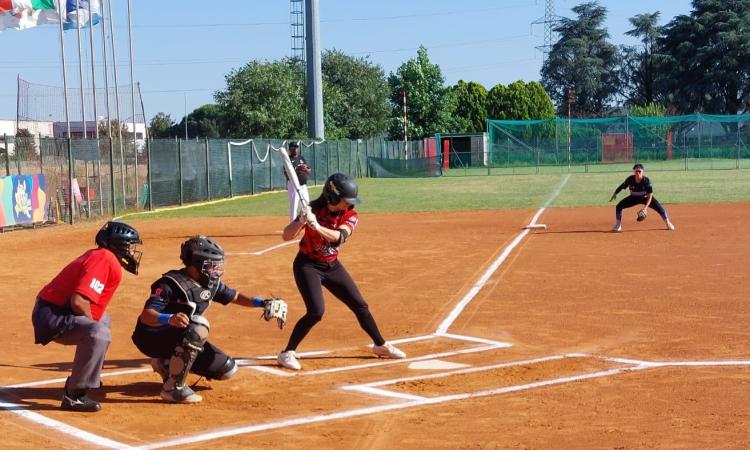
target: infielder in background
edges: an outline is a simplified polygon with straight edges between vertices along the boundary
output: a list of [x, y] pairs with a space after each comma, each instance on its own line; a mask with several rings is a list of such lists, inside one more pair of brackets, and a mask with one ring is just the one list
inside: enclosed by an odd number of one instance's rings
[[300, 205], [300, 194], [304, 197], [305, 203], [309, 203], [309, 196], [308, 189], [306, 184], [308, 175], [311, 175], [311, 169], [304, 158], [299, 151], [299, 146], [296, 142], [289, 143], [289, 154], [292, 165], [296, 173], [299, 183], [299, 194], [286, 174], [289, 205], [289, 209], [290, 221], [294, 221], [298, 216]]
[[89, 250], [71, 262], [38, 293], [32, 316], [36, 344], [46, 345], [52, 341], [65, 345], [77, 345], [70, 377], [66, 381], [61, 406], [64, 411], [95, 412], [101, 409], [100, 403], [87, 397], [87, 390], [101, 386], [100, 376], [106, 353], [111, 341], [110, 319], [106, 309], [121, 281], [123, 269], [137, 275], [141, 254], [135, 247], [142, 242], [137, 231], [129, 225], [121, 222], [107, 222], [96, 234], [95, 241], [97, 248]]
[[152, 368], [160, 375], [164, 383], [160, 395], [165, 401], [181, 403], [197, 403], [203, 399], [185, 384], [189, 371], [209, 379], [225, 380], [231, 378], [237, 370], [235, 360], [207, 341], [210, 325], [204, 314], [214, 300], [224, 305], [231, 303], [251, 307], [264, 307], [264, 319], [276, 318], [280, 329], [285, 324], [288, 305], [280, 299], [249, 298], [220, 281], [225, 269], [225, 255], [218, 243], [205, 236], [194, 236], [181, 245], [180, 258], [185, 266], [181, 269], [169, 271], [151, 285], [151, 293], [138, 319], [132, 338], [137, 348], [151, 359]]
[[385, 358], [404, 358], [406, 354], [383, 339], [366, 302], [350, 275], [338, 260], [339, 249], [350, 237], [358, 222], [358, 214], [353, 207], [360, 203], [356, 181], [343, 174], [337, 173], [328, 177], [320, 197], [311, 202], [309, 208], [284, 228], [282, 236], [285, 241], [295, 239], [303, 229], [304, 233], [299, 245], [299, 251], [293, 263], [293, 271], [296, 283], [306, 307], [306, 314], [296, 323], [286, 347], [276, 358], [280, 366], [294, 370], [300, 370], [301, 366], [297, 358], [296, 349], [308, 333], [322, 318], [325, 309], [322, 287], [325, 287], [354, 313], [360, 325], [373, 341], [373, 351], [377, 356]]
[[674, 226], [670, 221], [667, 212], [653, 195], [653, 188], [649, 179], [644, 174], [644, 169], [643, 165], [638, 163], [633, 166], [634, 174], [627, 177], [623, 183], [618, 186], [612, 195], [609, 201], [615, 200], [618, 193], [625, 188], [629, 189], [630, 195], [621, 200], [616, 206], [615, 213], [616, 221], [612, 229], [613, 232], [620, 232], [622, 229], [621, 222], [623, 209], [638, 205], [645, 205], [638, 211], [638, 221], [644, 220], [647, 214], [646, 211], [649, 207], [657, 211], [663, 220], [668, 230], [674, 230]]

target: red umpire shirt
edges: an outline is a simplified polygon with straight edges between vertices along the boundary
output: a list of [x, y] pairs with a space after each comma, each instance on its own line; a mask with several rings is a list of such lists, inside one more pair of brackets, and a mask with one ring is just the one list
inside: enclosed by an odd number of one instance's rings
[[[300, 251], [312, 260], [323, 262], [331, 262], [336, 261], [339, 249], [338, 245], [333, 245], [327, 241], [315, 231], [305, 226], [305, 232], [300, 244]], [[312, 209], [320, 225], [330, 229], [336, 230], [345, 224], [350, 230], [349, 236], [352, 234], [358, 222], [358, 214], [353, 208], [331, 213], [325, 206], [321, 209]]]
[[91, 311], [93, 319], [99, 321], [121, 281], [122, 275], [121, 265], [113, 252], [104, 248], [90, 249], [70, 263], [50, 282], [39, 292], [38, 297], [49, 303], [64, 306], [75, 292], [87, 298], [91, 303]]

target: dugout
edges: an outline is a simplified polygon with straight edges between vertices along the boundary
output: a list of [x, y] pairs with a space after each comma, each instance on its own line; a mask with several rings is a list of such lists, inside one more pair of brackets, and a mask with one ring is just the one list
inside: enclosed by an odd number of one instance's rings
[[436, 135], [436, 141], [440, 143], [439, 147], [442, 154], [443, 162], [443, 169], [456, 168], [481, 167], [488, 165], [488, 144], [487, 133], [453, 133], [449, 134], [440, 134]]

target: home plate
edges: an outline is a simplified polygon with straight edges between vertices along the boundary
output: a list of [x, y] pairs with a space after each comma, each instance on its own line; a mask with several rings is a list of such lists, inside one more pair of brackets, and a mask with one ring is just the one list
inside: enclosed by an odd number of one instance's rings
[[468, 365], [464, 364], [448, 362], [435, 359], [429, 360], [419, 361], [411, 363], [408, 367], [409, 369], [424, 370], [443, 370], [460, 368], [464, 367], [468, 367]]

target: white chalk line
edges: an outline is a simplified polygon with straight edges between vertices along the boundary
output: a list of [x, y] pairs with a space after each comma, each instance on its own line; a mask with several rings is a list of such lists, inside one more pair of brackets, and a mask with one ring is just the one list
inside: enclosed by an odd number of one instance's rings
[[288, 241], [257, 251], [253, 252], [226, 252], [226, 255], [245, 256], [259, 256], [277, 249], [285, 247], [299, 242], [299, 240], [294, 240]]
[[[683, 362], [655, 363], [633, 360], [643, 364], [639, 366], [630, 366], [597, 371], [523, 384], [464, 393], [447, 395], [429, 398], [404, 394], [396, 395], [392, 392], [374, 388], [368, 384], [344, 386], [345, 390], [361, 392], [391, 398], [404, 399], [403, 403], [392, 403], [371, 407], [351, 409], [325, 414], [271, 422], [228, 429], [159, 442], [137, 447], [139, 449], [151, 449], [190, 444], [228, 437], [327, 421], [346, 419], [359, 416], [369, 415], [403, 409], [483, 397], [499, 395], [591, 379], [609, 377], [643, 368], [665, 367], [669, 365], [692, 365], [690, 361]], [[557, 355], [534, 359], [540, 361], [587, 356], [584, 354], [573, 354], [569, 355]], [[750, 361], [735, 360], [733, 361], [714, 361], [722, 365], [750, 365]], [[607, 360], [616, 358], [599, 357], [591, 355], [591, 357]], [[527, 363], [535, 360], [527, 360], [509, 364]], [[431, 374], [421, 377], [423, 378], [443, 374]], [[710, 360], [696, 363], [709, 364]], [[493, 368], [499, 365], [487, 366]]]
[[[380, 359], [376, 362], [350, 365], [323, 369], [295, 371], [288, 371], [267, 366], [243, 365], [242, 368], [257, 370], [281, 376], [290, 377], [308, 376], [335, 373], [339, 372], [364, 369], [368, 369], [376, 367], [407, 363], [445, 357], [486, 351], [495, 349], [508, 347], [508, 345], [495, 345], [493, 344], [467, 348], [459, 350], [437, 353], [402, 359]], [[299, 359], [304, 362], [304, 358]]]
[[[436, 333], [446, 333], [450, 327], [468, 305], [485, 285], [490, 278], [505, 261], [510, 254], [529, 233], [529, 229], [525, 229], [517, 235], [488, 268], [448, 315], [446, 319], [438, 326]], [[545, 210], [548, 205], [559, 195], [563, 188], [570, 178], [569, 173], [559, 184], [551, 195], [547, 199], [539, 210], [534, 215], [528, 225], [534, 225]]]

